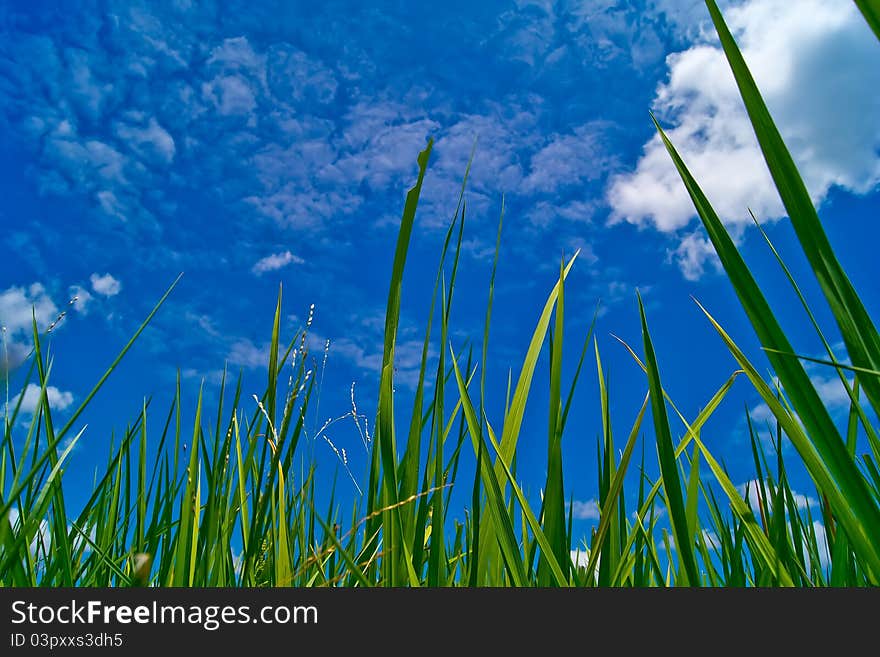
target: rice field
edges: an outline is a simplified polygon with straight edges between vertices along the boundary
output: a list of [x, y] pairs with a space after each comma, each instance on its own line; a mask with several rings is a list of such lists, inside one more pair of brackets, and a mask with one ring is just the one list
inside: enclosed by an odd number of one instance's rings
[[[795, 164], [714, 1], [706, 2], [773, 180], [836, 326], [821, 327], [794, 277], [766, 235], [768, 256], [777, 261], [827, 350], [827, 357], [807, 359], [789, 340], [734, 241], [659, 123], [655, 124], [773, 371], [763, 373], [708, 311], [699, 307], [738, 367], [693, 418], [681, 414], [663, 386], [662, 365], [651, 338], [650, 317], [639, 297], [640, 342], [623, 345], [644, 373], [642, 404], [635, 417], [612, 417], [601, 355], [592, 334], [565, 336], [567, 278], [578, 257], [562, 262], [507, 391], [503, 415], [490, 417], [486, 396], [487, 349], [503, 216], [499, 224], [483, 330], [463, 352], [450, 346], [450, 313], [465, 230], [466, 170], [458, 203], [441, 248], [415, 393], [404, 409], [393, 382], [404, 269], [432, 144], [417, 156], [419, 175], [405, 200], [391, 273], [385, 318], [384, 349], [375, 417], [365, 417], [356, 406], [336, 421], [353, 422], [369, 455], [369, 469], [352, 504], [318, 502], [327, 475], [301, 463], [306, 419], [316, 404], [316, 378], [311, 369], [306, 328], [289, 338], [281, 337], [282, 295], [277, 300], [265, 388], [258, 398], [244, 395], [240, 381], [224, 378], [217, 406], [184, 408], [179, 383], [170, 409], [144, 407], [117, 438], [83, 508], [74, 512], [65, 502], [65, 469], [83, 431], [75, 432], [80, 417], [175, 288], [171, 286], [77, 409], [62, 424], [54, 420], [47, 395], [52, 366], [35, 323], [25, 382], [40, 386], [40, 404], [28, 424], [20, 421], [22, 395], [10, 390], [0, 454], [0, 586], [257, 586], [617, 586], [873, 586], [880, 583], [880, 442], [876, 421], [880, 406], [880, 334], [831, 246]], [[584, 545], [574, 533], [572, 508], [563, 477], [563, 439], [578, 379], [591, 369], [601, 383], [594, 410], [604, 428], [597, 449], [599, 520]], [[776, 440], [770, 448], [749, 422], [754, 490], [741, 491], [700, 434], [737, 380], [747, 381], [771, 411]], [[546, 433], [547, 473], [537, 505], [517, 477], [516, 459], [526, 404], [537, 385], [550, 390]], [[805, 369], [806, 360], [836, 372], [850, 400], [846, 427], [836, 424]], [[789, 441], [815, 485], [819, 506], [804, 505], [791, 487], [781, 446]], [[572, 379], [563, 379], [563, 344], [570, 339], [581, 347]], [[880, 39], [880, 13], [873, 2], [855, 1]], [[847, 361], [838, 360], [825, 335], [834, 330], [844, 339]], [[549, 357], [549, 372], [538, 373], [540, 354]], [[635, 450], [645, 433], [655, 450]]]

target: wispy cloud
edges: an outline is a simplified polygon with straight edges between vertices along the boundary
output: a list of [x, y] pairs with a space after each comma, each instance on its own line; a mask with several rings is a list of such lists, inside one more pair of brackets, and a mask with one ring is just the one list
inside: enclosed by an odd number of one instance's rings
[[301, 258], [292, 254], [289, 250], [283, 252], [269, 255], [262, 258], [254, 264], [252, 270], [255, 274], [259, 275], [263, 273], [280, 269], [292, 263], [297, 264], [303, 264], [305, 261]]
[[231, 346], [227, 359], [230, 364], [237, 365], [250, 369], [267, 368], [269, 361], [270, 346], [268, 343], [258, 346], [248, 339], [242, 338], [234, 342]]
[[678, 245], [674, 250], [669, 251], [669, 259], [675, 262], [679, 267], [685, 279], [692, 281], [699, 280], [703, 275], [708, 265], [716, 271], [721, 271], [721, 264], [713, 246], [701, 229], [684, 235]]
[[88, 314], [89, 308], [93, 298], [92, 294], [85, 288], [79, 285], [74, 285], [69, 288], [69, 292], [74, 309], [84, 315]]
[[108, 273], [102, 274], [93, 273], [90, 278], [92, 289], [96, 294], [106, 297], [116, 296], [121, 290], [122, 286], [119, 280]]
[[593, 499], [584, 501], [578, 500], [572, 501], [572, 514], [575, 519], [582, 520], [598, 520], [600, 517], [600, 509], [597, 500]]

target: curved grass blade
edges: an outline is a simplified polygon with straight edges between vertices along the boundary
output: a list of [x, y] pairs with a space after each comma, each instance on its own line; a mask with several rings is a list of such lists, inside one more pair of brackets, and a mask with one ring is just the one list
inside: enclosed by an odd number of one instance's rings
[[[494, 537], [500, 548], [509, 574], [514, 586], [522, 587], [527, 581], [521, 552], [515, 534], [512, 521], [505, 506], [501, 488], [487, 456], [484, 455], [485, 441], [482, 435], [481, 424], [478, 419], [459, 368], [457, 359], [450, 346], [451, 358], [464, 414], [479, 463], [479, 471], [477, 476], [482, 478], [487, 498], [487, 505], [490, 516], [493, 520]], [[481, 549], [485, 549], [484, 541], [493, 537], [488, 533], [480, 537]], [[481, 531], [485, 530], [487, 524], [484, 519]]]
[[395, 348], [399, 319], [403, 274], [420, 193], [432, 147], [434, 141], [430, 139], [426, 147], [417, 157], [419, 170], [416, 184], [407, 192], [394, 258], [385, 321], [383, 356], [379, 387], [378, 415], [374, 438], [382, 465], [381, 487], [385, 507], [394, 507], [386, 516], [384, 527], [384, 543], [391, 557], [383, 561], [387, 570], [386, 575], [393, 585], [398, 583], [397, 565], [403, 552], [398, 549], [398, 544], [404, 542], [403, 526], [399, 507], [393, 506], [398, 502], [397, 457], [394, 421], [393, 384]]
[[[839, 482], [833, 469], [834, 464], [824, 460], [801, 424], [786, 408], [774, 392], [766, 383], [744, 354], [706, 309], [696, 302], [720, 335], [728, 348], [773, 414], [784, 432], [796, 448], [819, 489], [829, 500], [837, 518], [847, 532], [853, 547], [871, 573], [872, 582], [877, 583], [877, 575], [880, 571], [880, 556], [875, 538], [879, 525], [866, 525], [858, 513], [862, 510], [857, 507], [859, 485], [866, 489], [866, 495], [870, 496], [866, 482], [852, 460], [847, 461], [855, 472], [854, 476], [843, 475], [843, 481]], [[841, 448], [847, 456], [846, 447], [841, 440]]]
[[[705, 0], [737, 84], [768, 167], [800, 243], [836, 320], [854, 366], [880, 371], [880, 335], [852, 284], [835, 255], [801, 176], [765, 104], [751, 73], [714, 0]], [[880, 380], [873, 377], [864, 377], [862, 383], [865, 392], [874, 408], [880, 408]], [[876, 23], [877, 10], [863, 2], [860, 6], [873, 29]]]
[[[557, 586], [567, 586], [567, 579], [554, 553], [553, 547], [542, 529], [517, 483], [510, 469], [504, 461], [499, 458], [499, 462], [503, 465], [504, 472], [519, 503], [526, 521], [532, 531], [536, 541], [541, 550], [541, 555], [554, 578]], [[499, 455], [500, 447], [490, 426], [487, 426], [487, 432], [494, 450]], [[567, 556], [567, 562], [571, 559]]]
[[[846, 531], [861, 535], [861, 539], [851, 536], [854, 545], [859, 544], [877, 579], [880, 575], [880, 512], [864, 479], [846, 450], [845, 444], [828, 411], [801, 364], [795, 360], [767, 351], [768, 357], [806, 431], [797, 430], [797, 440], [792, 440], [805, 462], [812, 464], [811, 475], [824, 486], [839, 487], [840, 495], [833, 496], [847, 509], [835, 509], [850, 516], [853, 522]], [[792, 352], [792, 348], [756, 282], [719, 218], [656, 119], [654, 123], [682, 179], [743, 307], [763, 346], [779, 351]], [[776, 408], [788, 419], [788, 415], [774, 398], [772, 408]]]
[[[594, 547], [590, 552], [586, 569], [587, 573], [593, 573], [597, 566], [605, 536], [612, 524], [612, 520], [616, 518], [615, 507], [618, 496], [622, 493], [624, 479], [642, 422], [649, 400], [649, 395], [647, 395], [639, 411], [626, 444], [619, 464], [610, 483], [609, 489], [600, 513], [600, 521], [592, 543]], [[617, 547], [612, 545], [612, 549]]]

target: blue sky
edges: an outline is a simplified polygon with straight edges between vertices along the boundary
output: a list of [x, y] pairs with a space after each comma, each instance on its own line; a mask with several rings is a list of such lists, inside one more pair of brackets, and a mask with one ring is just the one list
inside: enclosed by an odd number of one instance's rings
[[[569, 356], [574, 360], [598, 299], [603, 302], [597, 332], [620, 434], [628, 430], [644, 394], [644, 379], [612, 334], [640, 344], [635, 291], [645, 299], [666, 386], [683, 411], [693, 416], [736, 366], [690, 296], [699, 298], [760, 363], [758, 347], [648, 118], [653, 109], [738, 240], [797, 346], [806, 354], [820, 350], [747, 214], [751, 207], [801, 279], [806, 271], [701, 3], [690, 0], [486, 2], [415, 3], [177, 2], [107, 2], [8, 2], [0, 5], [0, 303], [0, 315], [13, 365], [26, 354], [32, 307], [41, 330], [67, 312], [51, 335], [54, 364], [50, 397], [60, 416], [73, 410], [178, 272], [185, 276], [159, 315], [83, 418], [89, 424], [69, 479], [85, 485], [110, 442], [151, 394], [164, 409], [180, 369], [185, 398], [193, 400], [203, 379], [211, 396], [224, 365], [243, 372], [246, 392], [260, 392], [278, 283], [284, 283], [285, 335], [291, 338], [315, 304], [312, 344], [318, 354], [330, 339], [319, 417], [346, 413], [353, 380], [362, 412], [374, 414], [390, 262], [406, 189], [415, 181], [417, 153], [431, 136], [435, 140], [406, 273], [397, 362], [401, 395], [413, 384], [438, 254], [475, 136], [479, 141], [469, 184], [464, 256], [452, 322], [454, 346], [480, 339], [498, 214], [504, 194], [505, 214], [490, 351], [489, 399], [501, 405], [508, 367], [516, 371], [563, 254], [582, 249], [566, 289]], [[874, 317], [880, 305], [875, 266], [880, 174], [880, 47], [851, 3], [840, 0], [746, 0], [723, 3], [726, 15], [802, 172], [840, 257]], [[566, 480], [585, 524], [593, 519], [595, 444], [600, 428], [594, 366], [585, 372], [565, 440]], [[743, 409], [764, 412], [742, 381], [707, 430], [709, 444], [743, 482], [750, 476]], [[538, 382], [524, 429], [521, 474], [535, 492], [544, 480], [546, 388]], [[818, 367], [812, 372], [832, 408], [843, 411], [842, 388]], [[314, 448], [329, 483], [336, 459], [327, 445]], [[333, 436], [336, 443], [357, 455], [358, 436], [352, 427]]]

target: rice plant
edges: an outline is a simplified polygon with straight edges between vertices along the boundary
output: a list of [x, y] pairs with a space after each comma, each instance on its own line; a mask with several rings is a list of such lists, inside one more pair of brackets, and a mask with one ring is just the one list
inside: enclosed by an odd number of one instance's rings
[[[241, 380], [220, 383], [216, 408], [207, 409], [199, 393], [192, 427], [184, 426], [180, 379], [170, 408], [156, 410], [148, 400], [114, 443], [83, 508], [74, 512], [65, 501], [64, 477], [71, 453], [87, 427], [74, 434], [78, 419], [171, 293], [173, 283], [70, 418], [56, 427], [47, 395], [52, 365], [35, 322], [24, 385], [35, 380], [41, 396], [29, 423], [20, 421], [22, 395], [6, 410], [0, 453], [0, 584], [7, 586], [870, 586], [880, 584], [880, 442], [874, 420], [880, 407], [880, 334], [831, 247], [798, 172], [714, 0], [706, 2], [768, 166], [801, 245], [846, 346], [847, 362], [837, 358], [786, 264], [767, 237], [768, 253], [777, 261], [827, 349], [827, 359], [810, 358], [837, 372], [851, 402], [845, 432], [832, 418], [735, 243], [660, 125], [655, 124], [774, 372], [767, 378], [711, 314], [711, 301], [699, 301], [696, 308], [736, 364], [729, 377], [695, 417], [685, 417], [667, 393], [644, 305], [639, 297], [641, 344], [621, 344], [644, 374], [642, 404], [634, 417], [612, 417], [608, 386], [593, 329], [574, 337], [582, 347], [573, 378], [562, 379], [567, 281], [578, 255], [561, 262], [517, 371], [511, 376], [501, 416], [490, 415], [486, 392], [487, 356], [503, 215], [500, 219], [479, 352], [454, 340], [450, 322], [467, 213], [465, 195], [470, 163], [442, 245], [411, 408], [395, 408], [394, 367], [405, 265], [432, 143], [418, 155], [419, 177], [406, 196], [390, 278], [376, 416], [367, 419], [352, 401], [352, 410], [334, 421], [354, 422], [370, 459], [364, 479], [353, 477], [344, 452], [336, 452], [361, 494], [344, 506], [331, 491], [328, 504], [318, 505], [327, 476], [300, 458], [308, 414], [316, 402], [316, 378], [309, 367], [308, 326], [290, 337], [281, 337], [282, 293], [278, 291], [264, 393], [251, 399], [243, 395]], [[594, 410], [603, 430], [597, 451], [599, 522], [585, 542], [578, 544], [563, 476], [563, 438], [579, 378], [591, 362], [600, 383]], [[748, 433], [755, 474], [746, 490], [736, 487], [701, 433], [738, 379], [753, 387], [773, 414], [775, 436], [770, 451], [749, 420]], [[548, 357], [547, 474], [539, 504], [529, 497], [517, 475], [516, 460], [526, 406], [539, 382], [538, 359], [546, 348]], [[815, 484], [819, 505], [803, 504], [791, 487], [781, 446], [790, 441]], [[635, 448], [649, 431], [659, 476], [648, 477], [648, 450]], [[856, 2], [879, 37], [877, 13], [868, 2]], [[465, 490], [469, 504], [454, 506], [452, 489]], [[459, 476], [465, 459], [473, 464], [473, 479]], [[438, 349], [436, 368], [428, 368], [432, 344]]]

